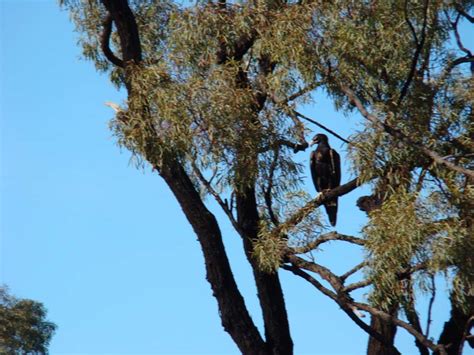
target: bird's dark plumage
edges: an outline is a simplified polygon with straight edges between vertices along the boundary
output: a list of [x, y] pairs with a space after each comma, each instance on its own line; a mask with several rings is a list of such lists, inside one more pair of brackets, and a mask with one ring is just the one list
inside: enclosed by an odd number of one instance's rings
[[[317, 191], [321, 192], [325, 190], [332, 189], [340, 185], [341, 176], [340, 161], [340, 155], [333, 149], [329, 145], [327, 136], [323, 134], [317, 134], [312, 140], [311, 144], [318, 144], [317, 149], [311, 153], [310, 162], [310, 169], [314, 185]], [[336, 198], [324, 204], [324, 206], [329, 217], [329, 220], [332, 226], [336, 226], [337, 217], [338, 199]]]

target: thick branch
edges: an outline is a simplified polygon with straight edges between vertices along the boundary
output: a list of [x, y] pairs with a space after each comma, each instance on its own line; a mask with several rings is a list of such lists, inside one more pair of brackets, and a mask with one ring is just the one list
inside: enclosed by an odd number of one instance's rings
[[117, 28], [120, 40], [123, 59], [123, 63], [127, 63], [132, 60], [136, 64], [141, 63], [141, 47], [137, 24], [134, 16], [128, 4], [128, 0], [102, 0], [102, 2], [110, 14]]
[[253, 187], [246, 186], [241, 186], [241, 190], [236, 190], [237, 220], [239, 227], [242, 231], [243, 242], [246, 255], [252, 267], [263, 317], [264, 323], [267, 348], [271, 354], [291, 355], [293, 352], [293, 345], [290, 333], [283, 293], [280, 282], [278, 273], [266, 273], [260, 270], [259, 266], [253, 256], [253, 242], [258, 238], [259, 220], [255, 190]]
[[116, 56], [115, 55], [110, 48], [110, 38], [112, 30], [113, 19], [110, 13], [107, 14], [103, 22], [103, 26], [104, 28], [100, 38], [100, 42], [103, 53], [107, 59], [115, 65], [119, 67], [124, 67], [123, 61]]
[[421, 152], [433, 160], [434, 162], [445, 166], [449, 169], [461, 173], [474, 179], [474, 171], [462, 167], [452, 163], [445, 159], [435, 152], [425, 147], [424, 145], [417, 143], [400, 131], [379, 120], [376, 116], [368, 112], [361, 102], [356, 96], [352, 90], [344, 86], [342, 89], [348, 97], [350, 102], [358, 109], [362, 116], [383, 130], [404, 143], [419, 150]]
[[207, 279], [211, 285], [214, 295], [218, 301], [220, 317], [225, 330], [230, 334], [242, 353], [248, 354], [252, 353], [265, 354], [265, 344], [253, 322], [248, 312], [243, 298], [236, 285], [224, 247], [220, 230], [214, 215], [207, 209], [181, 165], [172, 159], [168, 159], [163, 163], [160, 173], [171, 189], [198, 237], [205, 259]]

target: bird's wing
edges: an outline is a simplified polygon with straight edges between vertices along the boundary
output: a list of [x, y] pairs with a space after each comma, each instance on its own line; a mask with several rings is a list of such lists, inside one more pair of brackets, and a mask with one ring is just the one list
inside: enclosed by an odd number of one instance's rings
[[341, 177], [341, 169], [340, 156], [334, 149], [330, 149], [330, 154], [331, 170], [330, 175], [331, 173], [331, 189], [340, 185]]
[[320, 183], [320, 179], [318, 175], [318, 166], [317, 168], [318, 163], [318, 159], [316, 151], [312, 151], [310, 157], [310, 169], [313, 182], [313, 183], [315, 187], [318, 192], [321, 190]]

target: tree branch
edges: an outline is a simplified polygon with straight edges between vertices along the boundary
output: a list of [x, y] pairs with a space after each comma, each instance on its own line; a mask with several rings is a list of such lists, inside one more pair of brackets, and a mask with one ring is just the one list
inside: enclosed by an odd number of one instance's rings
[[389, 134], [403, 142], [417, 149], [430, 158], [436, 163], [443, 165], [449, 169], [468, 176], [474, 179], [474, 171], [459, 166], [444, 159], [437, 153], [414, 141], [399, 130], [392, 127], [385, 123], [380, 121], [377, 117], [367, 111], [367, 110], [356, 96], [352, 90], [345, 86], [341, 88], [352, 104], [357, 107], [362, 116]]
[[416, 47], [415, 52], [413, 56], [411, 65], [409, 73], [407, 78], [401, 91], [398, 101], [399, 106], [403, 99], [406, 95], [416, 72], [416, 67], [422, 50], [425, 42], [428, 12], [429, 2], [428, 0], [424, 0], [423, 13], [423, 21], [420, 41], [418, 42], [417, 36], [412, 24], [409, 19], [407, 11], [407, 4], [408, 0], [406, 0], [405, 5], [405, 15], [406, 19], [414, 36]]
[[414, 329], [411, 325], [389, 314], [382, 311], [376, 309], [366, 304], [354, 302], [354, 306], [369, 313], [373, 316], [377, 316], [384, 320], [392, 323], [406, 330], [425, 346], [436, 352], [437, 351], [442, 355], [447, 355], [446, 351], [444, 346], [435, 344], [427, 338], [422, 334]]
[[427, 315], [426, 332], [425, 330], [426, 337], [429, 337], [430, 328], [432, 321], [432, 308], [435, 300], [436, 294], [436, 285], [434, 275], [430, 275], [431, 283], [431, 296], [429, 302], [427, 314]]
[[310, 201], [272, 231], [272, 236], [275, 237], [283, 235], [293, 228], [298, 224], [318, 207], [327, 202], [337, 197], [342, 196], [352, 191], [362, 184], [358, 177], [344, 184], [339, 186], [333, 189], [319, 193], [316, 198]]
[[461, 5], [457, 4], [454, 5], [456, 9], [462, 16], [466, 18], [469, 22], [474, 23], [474, 17], [468, 14]]
[[273, 210], [272, 201], [272, 194], [274, 174], [278, 161], [279, 153], [279, 149], [274, 149], [274, 156], [270, 166], [270, 170], [268, 178], [268, 185], [263, 187], [263, 191], [265, 202], [267, 206], [269, 217], [272, 222], [276, 227], [280, 223], [278, 218], [275, 214]]
[[368, 279], [366, 279], [358, 282], [352, 283], [344, 287], [344, 291], [347, 292], [351, 292], [357, 289], [361, 288], [366, 287], [372, 284], [372, 281]]
[[124, 62], [115, 55], [110, 48], [109, 43], [112, 30], [112, 26], [113, 22], [112, 15], [108, 12], [103, 22], [103, 26], [104, 28], [101, 34], [100, 39], [101, 48], [106, 58], [115, 65], [122, 68], [124, 67]]
[[230, 334], [242, 353], [267, 354], [265, 344], [253, 322], [249, 314], [242, 296], [239, 291], [234, 279], [227, 255], [224, 247], [220, 230], [214, 215], [207, 209], [184, 169], [175, 159], [165, 157], [159, 172], [174, 194], [196, 234], [201, 245], [204, 256], [206, 268], [206, 276], [213, 290], [213, 294], [217, 300], [219, 307], [219, 312], [224, 329]]
[[316, 121], [296, 111], [293, 112], [298, 116], [316, 125], [324, 130], [342, 141], [347, 144], [350, 144], [350, 141], [347, 140], [332, 130]]
[[329, 233], [321, 235], [316, 239], [312, 241], [301, 247], [296, 247], [292, 249], [294, 254], [303, 254], [311, 251], [315, 249], [320, 245], [326, 242], [333, 241], [343, 241], [354, 244], [359, 245], [364, 245], [365, 243], [363, 239], [351, 236], [340, 234], [336, 232], [329, 232]]
[[349, 277], [355, 273], [360, 270], [368, 264], [366, 263], [368, 262], [364, 261], [355, 266], [351, 269], [342, 275], [341, 274], [340, 278], [342, 281], [343, 282]]
[[319, 282], [307, 273], [302, 270], [294, 265], [283, 265], [282, 268], [289, 271], [293, 272], [295, 275], [299, 276], [309, 282], [321, 292], [330, 298], [337, 303], [350, 318], [353, 321], [363, 330], [372, 337], [392, 348], [396, 354], [400, 354], [398, 350], [391, 344], [387, 344], [384, 337], [374, 329], [361, 320], [355, 313], [356, 308], [348, 301], [351, 298], [347, 297], [341, 297], [325, 287]]
[[123, 57], [122, 61], [125, 64], [131, 61], [137, 64], [141, 62], [142, 55], [141, 50], [141, 46], [136, 19], [130, 8], [127, 0], [102, 0], [102, 2], [108, 11], [115, 24], [116, 25], [120, 40], [122, 53]]
[[207, 190], [213, 196], [224, 212], [228, 217], [235, 230], [241, 235], [242, 232], [235, 219], [232, 213], [227, 204], [223, 201], [218, 193], [212, 187], [210, 182], [206, 180], [202, 173], [198, 168], [193, 160], [191, 158], [191, 166], [195, 175], [204, 186]]

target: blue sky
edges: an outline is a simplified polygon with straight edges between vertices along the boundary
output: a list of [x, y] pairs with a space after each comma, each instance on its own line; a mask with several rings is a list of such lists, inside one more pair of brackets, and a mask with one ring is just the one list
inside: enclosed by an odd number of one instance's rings
[[[51, 354], [238, 354], [237, 348], [221, 327], [216, 304], [204, 274], [204, 263], [198, 242], [179, 207], [159, 176], [148, 168], [138, 170], [129, 163], [130, 154], [118, 148], [107, 126], [113, 112], [103, 104], [107, 101], [121, 102], [124, 93], [117, 92], [104, 75], [96, 73], [92, 64], [81, 59], [76, 34], [66, 12], [60, 10], [56, 1], [18, 1], [0, 0], [1, 81], [0, 98], [1, 163], [0, 196], [0, 283], [6, 283], [14, 295], [42, 301], [49, 310], [48, 318], [59, 326], [50, 346]], [[281, 272], [296, 354], [363, 354], [368, 338], [333, 303], [303, 281], [285, 272]], [[240, 241], [225, 222], [222, 227], [226, 246], [239, 285], [254, 319], [261, 329], [261, 322], [256, 292]], [[358, 119], [337, 114], [328, 100], [320, 96], [315, 106], [304, 111], [346, 137], [355, 126]], [[355, 200], [363, 194], [362, 189], [342, 198], [337, 231], [349, 234], [357, 234], [364, 221], [364, 215], [355, 207]], [[355, 263], [360, 255], [356, 248], [347, 250], [334, 244], [324, 249], [317, 260], [342, 272]], [[400, 330], [396, 341], [403, 354], [415, 352], [412, 340]], [[445, 296], [439, 296], [434, 313], [443, 321], [447, 319], [448, 309]], [[222, 221], [223, 216], [209, 199], [209, 205]], [[437, 337], [442, 323], [434, 324], [433, 333]], [[298, 153], [305, 162], [310, 152]], [[342, 147], [334, 141], [333, 146], [342, 151]], [[315, 193], [308, 180], [308, 191]], [[342, 179], [347, 180], [351, 177], [347, 172]]]

